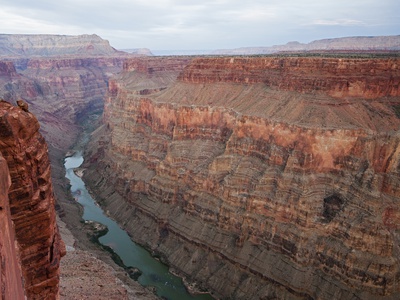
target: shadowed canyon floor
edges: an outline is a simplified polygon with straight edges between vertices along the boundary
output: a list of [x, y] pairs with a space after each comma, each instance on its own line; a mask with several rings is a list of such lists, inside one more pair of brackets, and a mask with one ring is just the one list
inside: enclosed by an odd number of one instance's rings
[[[324, 57], [233, 57], [229, 58], [198, 58], [189, 62], [182, 59], [161, 60], [156, 57], [125, 62], [123, 72], [110, 81], [104, 114], [104, 125], [94, 133], [87, 155], [85, 179], [102, 198], [101, 204], [139, 241], [158, 254], [180, 274], [213, 291], [218, 297], [244, 299], [268, 298], [291, 299], [396, 299], [399, 292], [399, 213], [397, 208], [400, 194], [399, 118], [396, 112], [400, 103], [399, 58], [373, 58], [359, 59]], [[178, 72], [178, 66], [183, 63], [188, 65]], [[171, 74], [178, 77], [176, 81], [170, 82]]]

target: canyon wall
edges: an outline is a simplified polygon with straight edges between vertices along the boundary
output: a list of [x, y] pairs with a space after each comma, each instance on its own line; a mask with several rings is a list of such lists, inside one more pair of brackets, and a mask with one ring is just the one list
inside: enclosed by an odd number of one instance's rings
[[63, 155], [70, 147], [80, 130], [77, 124], [84, 120], [89, 112], [100, 114], [103, 108], [103, 101], [107, 86], [108, 78], [122, 69], [122, 65], [125, 58], [135, 56], [113, 49], [108, 42], [96, 35], [81, 35], [77, 36], [55, 35], [44, 35], [0, 34], [0, 43], [0, 98], [13, 103], [18, 99], [24, 99], [28, 104], [30, 109], [38, 118], [41, 125], [41, 130], [49, 144], [50, 153], [53, 161]]
[[[15, 246], [12, 234], [5, 238], [1, 243], [11, 243], [10, 247], [15, 249], [11, 256], [2, 256], [5, 262], [10, 261], [5, 266], [5, 272], [16, 272], [16, 278], [21, 267], [25, 292], [28, 299], [58, 299], [59, 269], [60, 258], [65, 252], [65, 247], [60, 237], [56, 223], [55, 202], [52, 185], [50, 166], [45, 140], [39, 132], [39, 123], [33, 115], [24, 109], [16, 107], [5, 101], [0, 101], [0, 151], [8, 166], [9, 171], [0, 174], [11, 177], [7, 185], [2, 184], [2, 192], [4, 196], [4, 189], [10, 184], [8, 194], [10, 214], [8, 212], [7, 199], [2, 197], [3, 206], [1, 212], [4, 216], [3, 222], [8, 222], [7, 227], [11, 232], [15, 230]], [[15, 289], [15, 299], [21, 299], [20, 278], [14, 282], [12, 289]], [[18, 265], [13, 257], [15, 250], [18, 257]], [[11, 219], [6, 218], [8, 214]]]
[[20, 263], [18, 259], [17, 249], [15, 246], [15, 234], [13, 225], [11, 219], [8, 195], [9, 188], [11, 184], [11, 180], [8, 168], [7, 163], [0, 153], [0, 261], [2, 262], [0, 266], [0, 290], [2, 299], [15, 299], [17, 300], [24, 299], [24, 290], [22, 282], [22, 275]]
[[[123, 57], [87, 57], [85, 58], [33, 58], [22, 60], [13, 60], [15, 67], [7, 72], [8, 76], [0, 77], [0, 94], [3, 99], [13, 103], [18, 99], [23, 99], [28, 103], [30, 111], [37, 115], [42, 127], [41, 131], [49, 142], [50, 149], [56, 148], [61, 149], [65, 152], [69, 147], [68, 141], [73, 140], [78, 132], [76, 122], [88, 113], [88, 111], [102, 113], [104, 96], [107, 89], [107, 81], [109, 76], [122, 70]], [[10, 66], [10, 62], [2, 62], [1, 65]], [[67, 138], [61, 138], [66, 135], [73, 137]]]
[[400, 206], [400, 120], [396, 113], [399, 107], [400, 59], [290, 58], [259, 57], [247, 58], [227, 58], [200, 58], [186, 61], [177, 69], [177, 62], [155, 58], [125, 63], [123, 72], [110, 82], [104, 113], [104, 125], [94, 133], [86, 158], [85, 181], [100, 195], [101, 203], [137, 241], [145, 245], [168, 262], [175, 271], [221, 298], [248, 299], [395, 299], [399, 296]]

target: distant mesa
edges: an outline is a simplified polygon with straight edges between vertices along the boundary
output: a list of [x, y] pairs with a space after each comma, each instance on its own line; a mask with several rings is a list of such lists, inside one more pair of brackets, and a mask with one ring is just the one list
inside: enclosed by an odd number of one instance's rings
[[110, 46], [109, 42], [94, 34], [90, 35], [78, 35], [74, 36], [64, 35], [47, 35], [41, 34], [37, 35], [21, 34], [0, 34], [0, 57], [51, 57], [64, 55], [73, 56], [111, 56], [124, 54], [124, 52], [117, 50]]
[[141, 56], [153, 56], [153, 53], [149, 50], [151, 49], [145, 48], [134, 48], [130, 49], [121, 49], [121, 51], [126, 52], [131, 54], [135, 54]]
[[400, 35], [396, 35], [394, 36], [370, 36], [348, 37], [316, 40], [306, 44], [300, 43], [296, 41], [292, 41], [284, 45], [276, 45], [269, 47], [247, 47], [232, 49], [222, 49], [214, 51], [212, 54], [217, 55], [249, 55], [272, 54], [282, 52], [304, 52], [327, 51], [374, 51], [400, 51]]

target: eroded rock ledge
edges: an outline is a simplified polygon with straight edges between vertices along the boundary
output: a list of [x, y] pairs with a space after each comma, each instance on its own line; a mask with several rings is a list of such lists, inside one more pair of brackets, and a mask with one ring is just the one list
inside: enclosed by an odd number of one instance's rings
[[[179, 73], [161, 67], [158, 58], [147, 59], [144, 69], [128, 67], [110, 83], [109, 96], [105, 104], [104, 126], [96, 132], [88, 154], [85, 177], [93, 189], [100, 193], [103, 203], [114, 217], [139, 241], [160, 254], [180, 273], [214, 292], [218, 297], [242, 299], [397, 299], [399, 292], [400, 174], [400, 121], [395, 112], [399, 104], [399, 59], [259, 58], [202, 58], [187, 62], [188, 66]], [[167, 85], [161, 80], [168, 77]]]
[[[7, 163], [11, 180], [11, 185], [8, 191], [9, 206], [17, 245], [18, 266], [14, 263], [5, 265], [5, 272], [18, 272], [19, 267], [22, 271], [23, 282], [26, 295], [28, 299], [58, 299], [58, 294], [60, 257], [65, 253], [65, 248], [58, 231], [54, 205], [54, 197], [52, 187], [50, 165], [47, 152], [47, 146], [39, 131], [39, 124], [36, 118], [30, 113], [12, 105], [4, 101], [0, 101], [0, 151]], [[22, 299], [16, 281], [14, 299]]]

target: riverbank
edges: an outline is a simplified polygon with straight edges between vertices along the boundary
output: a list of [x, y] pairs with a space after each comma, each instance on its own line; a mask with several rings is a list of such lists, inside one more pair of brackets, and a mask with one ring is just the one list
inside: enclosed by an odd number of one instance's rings
[[133, 287], [128, 284], [119, 278], [121, 276], [116, 269], [112, 267], [98, 258], [91, 252], [76, 248], [75, 245], [76, 240], [63, 221], [58, 220], [61, 233], [67, 248], [67, 253], [61, 262], [60, 287], [60, 299], [105, 299], [147, 299], [149, 300], [158, 298], [141, 287]]

